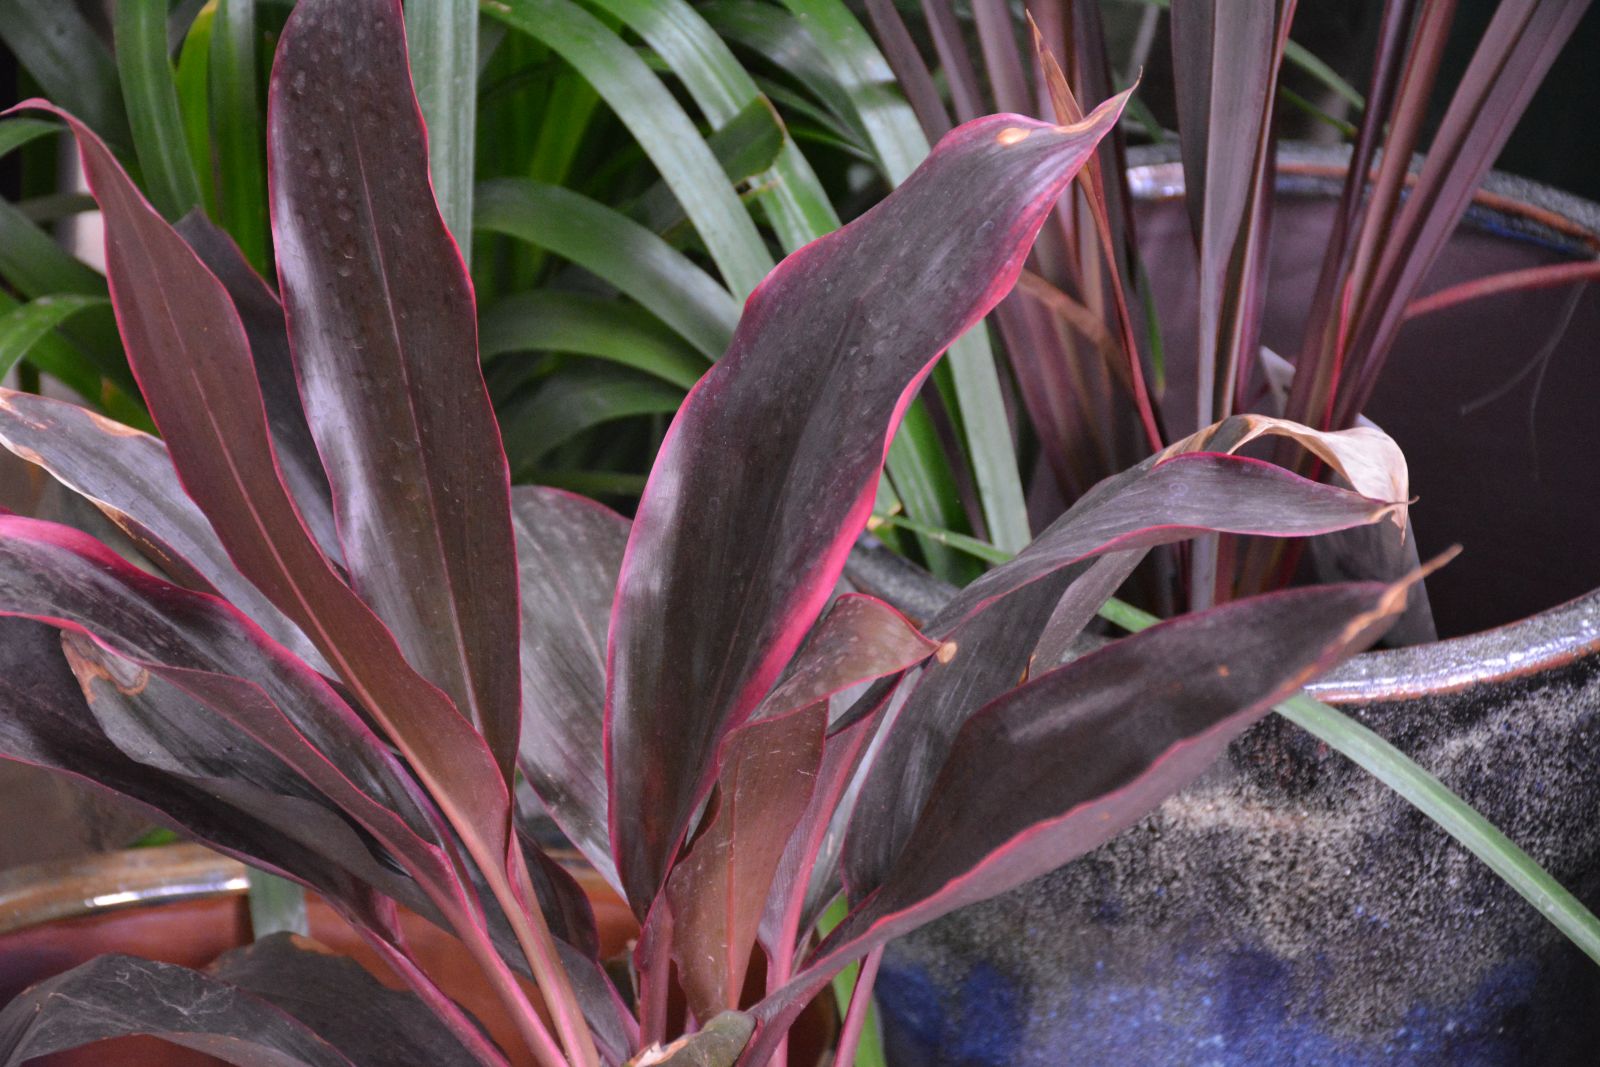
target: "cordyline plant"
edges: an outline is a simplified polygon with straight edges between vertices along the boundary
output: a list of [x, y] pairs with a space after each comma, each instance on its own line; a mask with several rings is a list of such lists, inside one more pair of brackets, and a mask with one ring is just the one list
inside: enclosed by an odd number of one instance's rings
[[[171, 226], [143, 199], [101, 140], [64, 111], [106, 226], [107, 273], [122, 339], [161, 438], [29, 393], [0, 393], [0, 440], [99, 506], [143, 557], [139, 566], [77, 529], [0, 514], [0, 744], [6, 756], [70, 773], [123, 796], [195, 839], [315, 890], [364, 938], [411, 992], [388, 991], [316, 947], [280, 934], [225, 957], [207, 971], [108, 956], [38, 985], [0, 1012], [0, 1064], [108, 1037], [148, 1032], [241, 1064], [781, 1064], [790, 1023], [841, 968], [938, 915], [1004, 891], [1098, 846], [1194, 777], [1272, 704], [1381, 633], [1403, 607], [1408, 583], [1335, 585], [1246, 600], [1169, 622], [1069, 661], [1073, 638], [1145, 549], [1205, 531], [1298, 536], [1404, 519], [1404, 463], [1381, 433], [1323, 434], [1244, 416], [1208, 428], [1095, 487], [1031, 545], [918, 625], [878, 599], [837, 592], [845, 558], [869, 514], [888, 439], [939, 353], [1007, 294], [1046, 215], [1121, 110], [1121, 97], [1064, 127], [1002, 114], [961, 125], [894, 194], [848, 227], [789, 256], [750, 297], [728, 354], [696, 386], [669, 432], [634, 521], [553, 489], [512, 488], [477, 359], [472, 288], [433, 199], [398, 0], [300, 0], [281, 42], [272, 76], [268, 130], [276, 294], [202, 217]], [[601, 966], [591, 910], [572, 877], [522, 833], [512, 799], [521, 780], [593, 866], [622, 892], [642, 926], [625, 980]], [[504, 1003], [521, 1047], [500, 1047], [444, 992], [401, 934], [399, 906], [447, 927]], [[1299, 439], [1356, 488], [1337, 489], [1233, 452], [1264, 434]], [[812, 928], [841, 887], [852, 907], [820, 944]], [[768, 993], [752, 1005], [741, 998], [750, 959], [764, 953]]]

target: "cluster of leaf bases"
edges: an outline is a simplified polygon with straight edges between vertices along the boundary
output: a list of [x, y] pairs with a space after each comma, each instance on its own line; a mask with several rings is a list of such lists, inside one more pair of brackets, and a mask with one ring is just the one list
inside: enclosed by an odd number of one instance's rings
[[[324, 897], [408, 986], [386, 991], [352, 964], [280, 935], [229, 955], [208, 971], [108, 956], [36, 986], [0, 1012], [0, 1062], [8, 1065], [103, 1037], [147, 1032], [242, 1063], [595, 1064], [781, 1062], [787, 1026], [840, 969], [922, 923], [1035, 877], [1099, 845], [1197, 774], [1273, 703], [1379, 634], [1404, 604], [1404, 587], [1357, 583], [1272, 594], [1168, 622], [1061, 666], [1063, 649], [1145, 550], [1204, 531], [1304, 535], [1403, 518], [1404, 483], [1337, 489], [1231, 453], [1261, 433], [1297, 435], [1337, 467], [1396, 470], [1391, 443], [1313, 433], [1268, 419], [1232, 418], [1096, 486], [1015, 559], [968, 586], [934, 617], [912, 621], [879, 599], [837, 591], [901, 411], [942, 351], [1004, 297], [1047, 213], [1121, 110], [1119, 97], [1067, 127], [1001, 114], [960, 125], [896, 192], [851, 225], [794, 253], [753, 293], [728, 352], [696, 386], [672, 425], [633, 523], [586, 499], [537, 487], [512, 488], [477, 357], [472, 289], [432, 198], [397, 0], [300, 0], [279, 45], [270, 88], [269, 152], [277, 285], [270, 288], [204, 218], [165, 223], [93, 132], [64, 112], [104, 219], [108, 277], [122, 337], [160, 438], [32, 394], [0, 392], [0, 440], [97, 506], [138, 548], [138, 565], [76, 528], [0, 514], [0, 754], [88, 779], [209, 846], [300, 883]], [[591, 910], [572, 877], [521, 832], [512, 798], [521, 779], [642, 924], [629, 969], [602, 968]], [[440, 986], [400, 933], [396, 903], [452, 931], [512, 1020], [492, 1039]], [[764, 952], [769, 992], [756, 1004], [739, 1001], [749, 960]], [[821, 908], [843, 892], [849, 915], [820, 943], [811, 935]], [[667, 1011], [674, 982], [689, 1006], [687, 1024]]]

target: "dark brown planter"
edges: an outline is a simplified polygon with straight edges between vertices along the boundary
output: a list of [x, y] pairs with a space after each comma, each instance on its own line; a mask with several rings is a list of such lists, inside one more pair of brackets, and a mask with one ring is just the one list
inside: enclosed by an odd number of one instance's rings
[[[1591, 1065], [1600, 1047], [1600, 970], [1489, 870], [1380, 783], [1275, 716], [1244, 737], [1203, 781], [1101, 850], [1005, 897], [955, 915], [889, 949], [879, 982], [892, 1061], [901, 1067], [1035, 1067], [1161, 1064], [1293, 1067]], [[1592, 346], [1600, 326], [1600, 292], [1582, 293], [1544, 374], [1531, 452], [1527, 411], [1536, 373], [1511, 398], [1464, 415], [1460, 405], [1500, 387], [1548, 339], [1571, 292], [1549, 291], [1458, 309], [1407, 326], [1371, 416], [1405, 446], [1421, 502], [1414, 511], [1423, 553], [1459, 540], [1467, 552], [1429, 587], [1444, 633], [1478, 629], [1579, 597], [1521, 622], [1456, 640], [1360, 656], [1314, 690], [1401, 747], [1506, 832], [1593, 909], [1600, 900], [1600, 591], [1600, 531], [1600, 476], [1592, 460], [1600, 371]], [[1498, 177], [1490, 182], [1429, 288], [1494, 271], [1596, 254], [1600, 208]], [[1275, 227], [1266, 345], [1292, 354], [1343, 160], [1319, 153], [1285, 153]], [[1190, 344], [1193, 298], [1180, 287], [1192, 255], [1174, 165], [1136, 168], [1144, 246], [1170, 355]]]

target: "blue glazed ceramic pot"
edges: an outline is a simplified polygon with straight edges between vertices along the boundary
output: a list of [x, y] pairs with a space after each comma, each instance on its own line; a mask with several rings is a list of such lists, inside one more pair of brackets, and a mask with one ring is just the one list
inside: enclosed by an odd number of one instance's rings
[[[1099, 851], [1005, 897], [951, 916], [888, 949], [877, 985], [895, 1067], [1123, 1067], [1148, 1064], [1229, 1067], [1517, 1067], [1600, 1064], [1600, 970], [1471, 854], [1383, 786], [1284, 720], [1272, 716], [1238, 742], [1206, 778]], [[1428, 584], [1445, 633], [1479, 630], [1600, 586], [1600, 478], [1593, 465], [1593, 407], [1600, 383], [1590, 345], [1600, 322], [1600, 293], [1583, 293], [1574, 312], [1552, 291], [1533, 307], [1469, 306], [1408, 326], [1386, 373], [1401, 384], [1376, 398], [1370, 414], [1406, 448], [1420, 502], [1413, 512], [1424, 558], [1457, 539], [1467, 547], [1463, 559]], [[1495, 823], [1593, 909], [1600, 896], [1600, 590], [1524, 621], [1470, 636], [1360, 656], [1314, 690], [1399, 746]], [[1429, 289], [1497, 270], [1595, 253], [1600, 209], [1551, 191], [1495, 177]], [[1289, 151], [1281, 168], [1266, 345], [1296, 351], [1299, 320], [1320, 260], [1318, 207], [1337, 186], [1340, 157]], [[1143, 241], [1186, 239], [1180, 170], [1159, 161], [1133, 172]], [[1184, 248], [1153, 258], [1145, 247], [1169, 353], [1192, 350]], [[1511, 353], [1540, 349], [1565, 312], [1566, 337], [1552, 346], [1544, 386], [1528, 381], [1500, 407], [1463, 409], [1517, 372]]]
[[[1135, 828], [1086, 858], [998, 900], [955, 914], [889, 949], [878, 984], [892, 1063], [906, 1067], [1092, 1067], [1137, 1064], [1281, 1067], [1591, 1065], [1600, 1060], [1600, 970], [1477, 860], [1375, 780], [1281, 718], [1270, 718], [1236, 744], [1222, 766]], [[1362, 656], [1314, 690], [1409, 752], [1498, 825], [1592, 908], [1600, 901], [1600, 597], [1597, 593], [1532, 620], [1478, 636]]]

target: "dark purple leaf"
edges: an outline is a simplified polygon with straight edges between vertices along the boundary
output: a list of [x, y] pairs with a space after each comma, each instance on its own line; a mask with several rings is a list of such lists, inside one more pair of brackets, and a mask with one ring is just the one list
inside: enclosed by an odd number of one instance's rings
[[678, 976], [694, 1018], [705, 1022], [723, 1010], [736, 1009], [775, 872], [790, 836], [807, 809], [823, 749], [828, 709], [822, 701], [798, 712], [746, 724], [730, 736], [721, 755], [722, 769], [711, 815], [688, 852], [674, 867], [665, 889], [672, 913], [671, 933]]
[[1588, 0], [1510, 0], [1498, 7], [1433, 137], [1422, 169], [1383, 245], [1371, 286], [1370, 308], [1357, 325], [1349, 347], [1363, 361], [1358, 378], [1342, 394], [1334, 413], [1335, 425], [1346, 425], [1366, 406], [1384, 359], [1404, 319], [1406, 306], [1414, 297], [1535, 92], [1589, 7]]
[[147, 557], [180, 584], [202, 591], [218, 593], [246, 613], [278, 641], [309, 662], [322, 668], [323, 659], [303, 633], [238, 571], [205, 516], [184, 493], [165, 444], [153, 436], [109, 420], [80, 406], [31, 394], [0, 390], [0, 444], [48, 472], [64, 485], [89, 500], [127, 534]]
[[424, 1009], [415, 996], [385, 988], [355, 961], [329, 953], [315, 943], [281, 933], [223, 956], [210, 970], [216, 980], [230, 984], [289, 1015], [361, 1067], [400, 1067], [466, 1065], [479, 1063], [432, 1013]]
[[356, 1067], [356, 1063], [282, 1009], [227, 982], [184, 967], [123, 956], [103, 956], [31, 988], [0, 1010], [0, 1067], [17, 1067], [34, 1058], [115, 1037], [147, 1033], [242, 1067]]
[[1277, 536], [1305, 536], [1379, 522], [1402, 511], [1404, 500], [1379, 500], [1303, 479], [1279, 467], [1256, 460], [1210, 452], [1189, 452], [1156, 458], [1097, 485], [1011, 562], [992, 570], [961, 591], [928, 629], [931, 635], [942, 638], [958, 621], [1043, 576], [1093, 555], [1177, 542], [1206, 531]]
[[423, 125], [410, 82], [401, 8], [397, 0], [307, 0], [297, 5], [279, 43], [269, 98], [268, 145], [272, 218], [281, 285], [306, 414], [333, 487], [337, 522], [352, 585], [390, 630], [409, 661], [479, 727], [509, 783], [518, 746], [520, 693], [517, 665], [517, 591], [507, 465], [479, 363], [471, 281], [432, 195]]
[[978, 120], [951, 133], [901, 187], [855, 222], [788, 257], [751, 296], [728, 354], [696, 385], [667, 435], [639, 508], [620, 580], [608, 654], [607, 743], [613, 850], [631, 905], [642, 915], [660, 888], [692, 813], [716, 776], [714, 753], [722, 735], [749, 715], [800, 643], [834, 586], [849, 547], [869, 514], [886, 445], [905, 407], [942, 349], [991, 309], [1012, 285], [1028, 247], [1056, 198], [1120, 112], [1121, 98], [1106, 103], [1080, 127], [1059, 128], [1011, 115]]
[[[876, 727], [876, 718], [870, 715], [827, 736], [809, 805], [791, 836], [778, 865], [759, 928], [759, 941], [767, 952], [769, 978], [792, 975], [794, 956], [806, 933], [813, 929], [827, 904], [838, 894], [840, 887], [838, 872], [844, 833], [853, 806], [849, 788]], [[880, 699], [872, 711], [884, 706]]]
[[524, 708], [519, 765], [544, 807], [567, 837], [610, 884], [618, 884], [608, 842], [603, 736], [606, 637], [629, 521], [599, 504], [563, 491], [540, 487], [516, 487], [512, 496], [521, 596], [521, 661]]
[[[123, 696], [108, 676], [75, 678], [62, 653], [62, 634], [54, 627], [24, 619], [0, 617], [0, 756], [65, 773], [131, 800], [157, 820], [169, 824], [222, 851], [304, 881], [333, 900], [345, 901], [352, 912], [368, 911], [359, 882], [377, 884], [405, 900], [404, 880], [386, 866], [372, 862], [355, 829], [321, 803], [306, 800], [302, 781], [273, 756], [210, 713], [182, 719], [181, 726], [220, 762], [221, 752], [208, 747], [220, 740], [235, 746], [224, 768], [169, 770], [133, 758], [109, 739], [85, 697], [104, 703]], [[145, 679], [146, 694], [165, 684], [158, 678]], [[195, 705], [190, 701], [171, 713], [175, 716]]]
[[938, 644], [925, 638], [902, 613], [877, 598], [857, 593], [839, 596], [780, 679], [751, 715], [752, 721], [777, 717], [822, 702], [852, 686], [898, 672], [924, 660], [939, 649]]
[[[247, 338], [228, 294], [171, 227], [146, 202], [102, 143], [71, 116], [56, 111], [74, 128], [86, 176], [105, 217], [107, 263], [113, 302], [130, 360], [186, 490], [204, 512], [239, 570], [305, 632], [409, 761], [454, 825], [471, 828], [466, 844], [480, 860], [500, 866], [510, 853], [510, 798], [496, 761], [482, 738], [444, 695], [411, 667], [378, 617], [345, 583], [309, 533], [281, 479]], [[395, 559], [394, 569], [406, 571], [406, 560]], [[26, 106], [55, 110], [41, 101]]]
[[338, 564], [343, 560], [334, 521], [330, 488], [302, 406], [292, 358], [283, 308], [277, 297], [249, 263], [233, 239], [197, 209], [178, 221], [174, 227], [228, 292], [247, 335], [282, 476], [304, 520], [325, 553]]
[[1172, 36], [1181, 148], [1187, 177], [1185, 193], [1199, 248], [1199, 336], [1196, 427], [1231, 414], [1239, 369], [1253, 364], [1260, 331], [1258, 289], [1264, 283], [1266, 233], [1260, 216], [1270, 191], [1271, 122], [1277, 77], [1294, 4], [1285, 0], [1242, 4], [1208, 0], [1175, 0], [1172, 10]]
[[877, 754], [857, 799], [844, 845], [844, 878], [852, 899], [858, 900], [881, 883], [915, 823], [958, 729], [974, 711], [1016, 686], [1027, 673], [1032, 648], [1067, 584], [1078, 569], [1058, 571], [1024, 588], [994, 610], [980, 612], [952, 628], [939, 657], [907, 676], [877, 731]]
[[1404, 606], [1406, 585], [1359, 584], [1297, 590], [1233, 603], [1152, 627], [1025, 684], [983, 708], [959, 732], [915, 828], [882, 886], [855, 909], [816, 951], [796, 979], [757, 1007], [763, 1025], [740, 1063], [760, 1065], [787, 1022], [842, 966], [889, 940], [953, 910], [1002, 893], [1090, 851], [1135, 822], [1206, 769], [1228, 744], [1276, 702], [1379, 636]]

